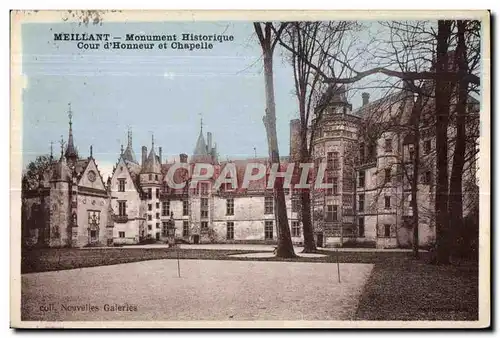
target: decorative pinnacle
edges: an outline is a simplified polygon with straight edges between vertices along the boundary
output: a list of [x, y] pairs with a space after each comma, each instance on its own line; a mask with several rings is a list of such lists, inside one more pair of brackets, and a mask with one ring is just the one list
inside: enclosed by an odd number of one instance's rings
[[70, 126], [72, 123], [72, 119], [73, 113], [71, 107], [71, 103], [72, 102], [68, 103], [68, 114]]
[[130, 128], [130, 127], [129, 125], [128, 130], [127, 143], [128, 147], [131, 147], [132, 145], [132, 132]]
[[64, 143], [63, 135], [61, 135], [60, 146], [61, 144], [61, 158], [63, 157], [64, 149], [65, 141]]
[[50, 159], [54, 158], [53, 157], [53, 141], [51, 141], [50, 144]]
[[122, 156], [124, 152], [124, 148], [122, 143], [121, 148], [121, 154]]
[[93, 157], [93, 147], [94, 146], [90, 145], [90, 157]]

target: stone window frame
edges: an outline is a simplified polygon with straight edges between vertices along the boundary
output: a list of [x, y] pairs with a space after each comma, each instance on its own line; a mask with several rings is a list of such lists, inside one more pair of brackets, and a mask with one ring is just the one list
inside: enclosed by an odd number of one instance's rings
[[301, 231], [300, 222], [297, 220], [292, 220], [291, 223], [291, 233], [292, 237], [300, 237], [301, 235]]
[[226, 239], [229, 240], [234, 240], [234, 221], [228, 221], [226, 224]]
[[264, 213], [267, 214], [273, 214], [274, 212], [274, 197], [272, 196], [265, 196], [264, 199]]
[[265, 240], [272, 240], [274, 235], [273, 233], [274, 231], [274, 222], [271, 220], [266, 220], [264, 223], [264, 236]]
[[226, 201], [226, 215], [233, 216], [234, 214], [234, 198], [227, 198]]

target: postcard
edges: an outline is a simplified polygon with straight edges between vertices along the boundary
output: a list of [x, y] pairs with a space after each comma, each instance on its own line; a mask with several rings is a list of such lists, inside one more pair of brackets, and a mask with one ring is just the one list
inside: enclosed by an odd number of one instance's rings
[[490, 247], [490, 19], [488, 11], [178, 11], [101, 10], [17, 11], [11, 11], [11, 328], [488, 328], [491, 322]]

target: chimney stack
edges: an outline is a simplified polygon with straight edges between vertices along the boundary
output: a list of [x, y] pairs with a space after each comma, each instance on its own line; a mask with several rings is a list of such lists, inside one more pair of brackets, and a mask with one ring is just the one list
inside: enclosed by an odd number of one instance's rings
[[162, 147], [159, 147], [159, 162], [161, 166], [162, 163]]
[[363, 101], [362, 105], [364, 106], [369, 103], [369, 100], [370, 94], [366, 92], [363, 92], [362, 95], [362, 103]]
[[207, 145], [208, 149], [207, 151], [210, 155], [212, 151], [212, 134], [211, 132], [207, 132]]
[[143, 167], [145, 163], [147, 158], [147, 148], [146, 146], [142, 146], [142, 165]]
[[182, 152], [179, 156], [180, 158], [180, 162], [183, 163], [187, 163], [188, 155], [183, 153]]

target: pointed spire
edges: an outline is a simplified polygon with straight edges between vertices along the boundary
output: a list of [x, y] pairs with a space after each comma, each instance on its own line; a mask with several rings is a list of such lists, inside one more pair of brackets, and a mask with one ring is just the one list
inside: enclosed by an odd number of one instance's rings
[[93, 155], [93, 147], [94, 146], [90, 145], [90, 156], [92, 159]]
[[120, 154], [122, 157], [124, 153], [124, 148], [122, 143], [121, 145], [121, 149]]
[[152, 134], [152, 150], [154, 150], [154, 134]]
[[75, 160], [78, 158], [78, 154], [74, 145], [73, 135], [72, 128], [72, 121], [73, 113], [71, 107], [71, 103], [68, 103], [68, 107], [69, 127], [69, 133], [66, 151], [65, 155], [67, 160]]
[[128, 132], [127, 148], [131, 148], [132, 146], [132, 132], [130, 128], [130, 126]]
[[51, 141], [50, 144], [50, 159], [52, 162], [53, 158], [53, 141]]

